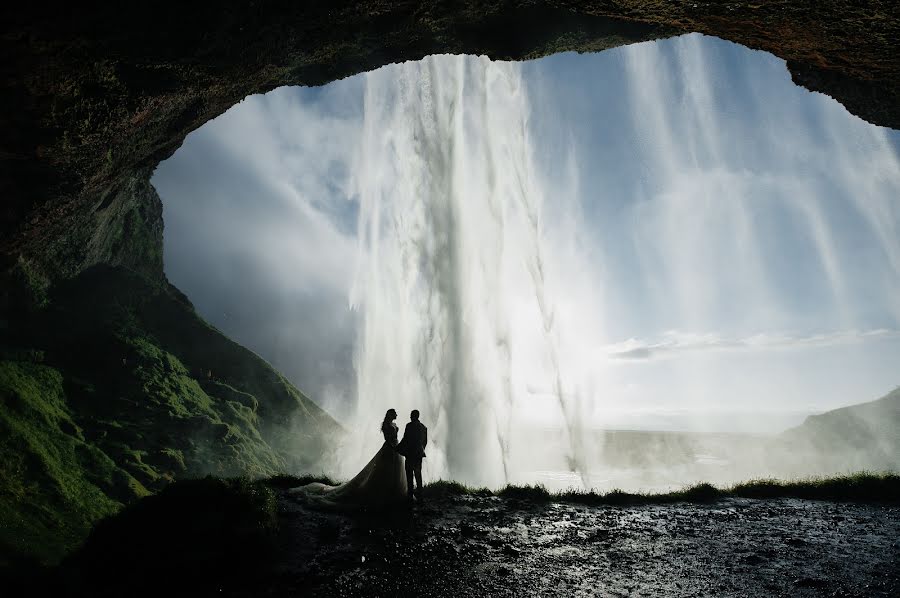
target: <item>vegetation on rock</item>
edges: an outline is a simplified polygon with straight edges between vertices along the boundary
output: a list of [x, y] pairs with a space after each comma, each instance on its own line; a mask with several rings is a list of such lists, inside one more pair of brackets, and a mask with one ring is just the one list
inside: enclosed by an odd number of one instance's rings
[[339, 431], [332, 419], [257, 356], [226, 338], [198, 317], [181, 293], [122, 268], [97, 267], [52, 288], [46, 305], [14, 325], [0, 365], [0, 428], [4, 432], [0, 444], [0, 541], [5, 554], [31, 554], [45, 561], [55, 561], [82, 540], [93, 522], [139, 497], [158, 491], [174, 480], [211, 474], [263, 476], [286, 470], [309, 469], [326, 448], [322, 439]]

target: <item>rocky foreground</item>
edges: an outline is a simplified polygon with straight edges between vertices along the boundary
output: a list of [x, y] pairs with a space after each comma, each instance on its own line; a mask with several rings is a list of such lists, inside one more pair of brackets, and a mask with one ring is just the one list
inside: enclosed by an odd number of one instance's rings
[[900, 596], [900, 506], [784, 499], [727, 499], [707, 504], [623, 506], [586, 506], [553, 502], [545, 503], [476, 495], [447, 496], [406, 511], [385, 515], [337, 515], [311, 511], [285, 493], [280, 495], [280, 545], [270, 582], [253, 590], [255, 595], [370, 596], [871, 596]]
[[789, 482], [758, 480], [722, 489], [704, 484], [665, 494], [577, 493], [552, 494], [539, 487], [508, 486], [495, 492], [470, 489], [449, 481], [426, 486], [426, 504], [379, 513], [333, 513], [311, 510], [288, 491], [316, 477], [277, 476], [263, 480], [206, 478], [176, 482], [97, 523], [84, 545], [55, 565], [44, 565], [25, 555], [8, 555], [0, 573], [4, 596], [116, 597], [205, 596], [297, 597], [302, 596], [436, 596], [456, 598], [479, 596], [900, 596], [900, 475], [862, 473], [851, 476]]

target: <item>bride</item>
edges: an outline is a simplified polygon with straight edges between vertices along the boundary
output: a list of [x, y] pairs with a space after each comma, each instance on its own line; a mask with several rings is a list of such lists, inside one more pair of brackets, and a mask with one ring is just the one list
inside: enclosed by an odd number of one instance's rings
[[386, 441], [365, 467], [353, 478], [347, 482], [336, 486], [314, 483], [292, 489], [291, 492], [305, 499], [312, 505], [327, 508], [377, 508], [405, 501], [407, 494], [407, 486], [403, 458], [396, 450], [398, 443], [398, 427], [395, 422], [398, 413], [393, 409], [388, 409], [380, 428]]

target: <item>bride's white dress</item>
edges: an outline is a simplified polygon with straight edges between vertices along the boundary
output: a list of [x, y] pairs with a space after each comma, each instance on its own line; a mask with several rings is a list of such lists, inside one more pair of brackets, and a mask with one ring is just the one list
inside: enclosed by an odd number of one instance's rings
[[385, 442], [364, 468], [353, 478], [345, 483], [335, 486], [318, 483], [314, 483], [292, 489], [291, 492], [314, 506], [325, 508], [378, 508], [402, 502], [407, 498], [407, 488], [403, 457], [395, 450], [398, 443], [398, 426], [392, 422], [387, 422], [381, 426]]

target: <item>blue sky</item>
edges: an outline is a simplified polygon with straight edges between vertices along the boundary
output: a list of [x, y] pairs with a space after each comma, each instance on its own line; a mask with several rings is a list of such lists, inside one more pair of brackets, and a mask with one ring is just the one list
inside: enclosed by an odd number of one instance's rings
[[[734, 426], [724, 414], [806, 413], [877, 398], [900, 383], [900, 169], [897, 158], [900, 134], [863, 123], [829, 98], [793, 86], [782, 60], [713, 38], [693, 35], [587, 55], [563, 54], [513, 66], [526, 102], [528, 148], [542, 199], [546, 267], [568, 329], [562, 333], [560, 355], [584, 360], [580, 371], [595, 371], [588, 413], [596, 425], [615, 427], [684, 427], [688, 418], [713, 421], [708, 427]], [[191, 135], [175, 155], [161, 165], [152, 179], [164, 202], [166, 273], [210, 322], [267, 359], [327, 409], [342, 417], [356, 402], [354, 359], [359, 357], [360, 316], [349, 299], [359, 271], [360, 164], [368, 164], [360, 149], [379, 124], [365, 111], [375, 92], [391, 103], [388, 81], [400, 67], [390, 66], [375, 75], [354, 77], [320, 88], [282, 88], [264, 96], [252, 96]], [[538, 389], [530, 400], [536, 418], [549, 417], [553, 407]]]

